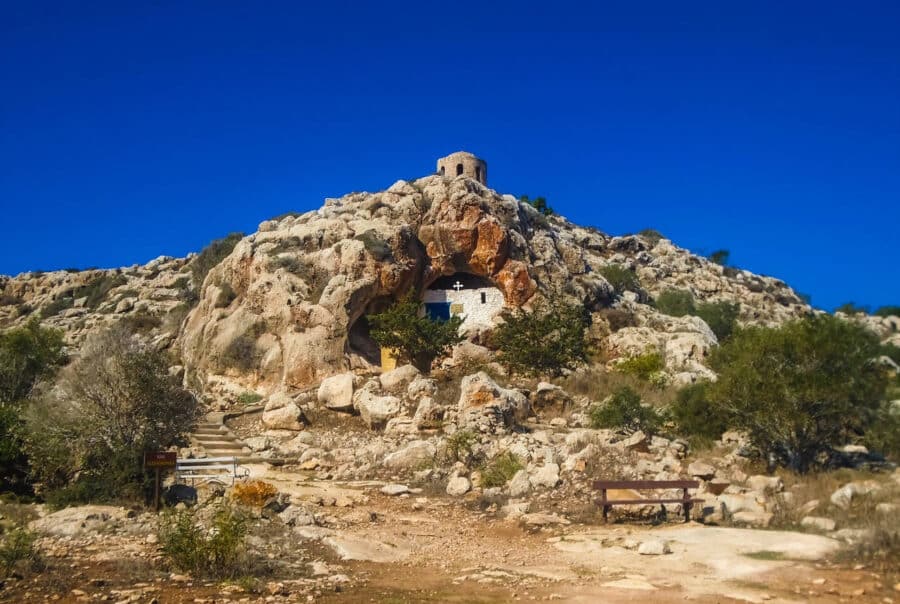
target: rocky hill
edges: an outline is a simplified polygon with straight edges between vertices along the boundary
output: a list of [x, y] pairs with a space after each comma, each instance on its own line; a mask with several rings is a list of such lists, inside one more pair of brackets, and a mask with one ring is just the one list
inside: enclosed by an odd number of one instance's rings
[[[190, 386], [201, 392], [236, 392], [251, 388], [267, 394], [283, 388], [304, 388], [343, 371], [375, 368], [378, 350], [367, 334], [366, 314], [379, 311], [409, 289], [424, 290], [441, 277], [464, 274], [479, 277], [501, 290], [505, 306], [533, 306], [538, 300], [578, 302], [592, 312], [594, 338], [610, 357], [634, 355], [652, 346], [663, 354], [669, 371], [687, 381], [708, 372], [701, 362], [717, 338], [699, 317], [672, 317], [658, 312], [650, 301], [666, 289], [690, 290], [696, 300], [739, 302], [741, 322], [775, 324], [811, 311], [809, 306], [783, 281], [721, 266], [652, 235], [611, 237], [595, 229], [578, 226], [559, 216], [546, 216], [510, 195], [502, 195], [467, 177], [447, 178], [436, 175], [412, 181], [400, 181], [380, 193], [355, 193], [327, 201], [320, 209], [264, 222], [196, 285], [192, 277], [192, 257], [180, 259], [161, 257], [143, 266], [106, 270], [35, 272], [0, 278], [0, 326], [15, 325], [35, 315], [64, 330], [70, 343], [77, 346], [89, 332], [123, 319], [180, 356]], [[611, 264], [634, 272], [640, 284], [618, 292], [603, 275]], [[896, 324], [873, 318], [871, 327], [886, 337], [896, 337]]]

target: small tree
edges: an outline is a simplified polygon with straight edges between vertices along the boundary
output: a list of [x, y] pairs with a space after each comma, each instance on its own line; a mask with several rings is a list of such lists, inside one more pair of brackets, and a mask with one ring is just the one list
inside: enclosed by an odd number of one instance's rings
[[603, 403], [592, 408], [589, 413], [592, 428], [619, 429], [631, 434], [639, 430], [651, 435], [659, 430], [663, 423], [663, 416], [653, 408], [642, 403], [641, 396], [628, 386], [619, 389]]
[[710, 397], [727, 416], [731, 425], [748, 433], [753, 443], [769, 460], [770, 466], [783, 465], [798, 472], [807, 472], [835, 446], [843, 444], [864, 433], [871, 425], [884, 398], [887, 379], [884, 370], [874, 361], [880, 348], [877, 337], [859, 325], [827, 315], [794, 321], [777, 328], [754, 327], [738, 330], [731, 339], [712, 353], [709, 363], [719, 374], [718, 382], [710, 386]]
[[693, 296], [690, 291], [679, 289], [667, 289], [659, 294], [654, 303], [655, 307], [661, 312], [670, 316], [677, 317], [695, 314], [696, 310]]
[[572, 369], [587, 360], [587, 344], [585, 335], [588, 319], [583, 307], [570, 304], [563, 304], [551, 307], [539, 303], [531, 313], [521, 309], [505, 310], [502, 314], [503, 323], [494, 332], [492, 342], [500, 354], [500, 361], [514, 372], [529, 375], [539, 375], [543, 374], [558, 375], [565, 369]]
[[458, 332], [463, 319], [456, 315], [445, 321], [435, 320], [421, 312], [422, 304], [413, 293], [409, 293], [382, 313], [368, 316], [370, 335], [380, 346], [396, 351], [399, 360], [410, 363], [423, 372], [428, 372], [434, 360], [448, 352], [450, 348], [464, 339]]
[[142, 460], [144, 451], [165, 448], [180, 442], [182, 436], [194, 426], [201, 410], [196, 399], [169, 376], [166, 356], [118, 326], [86, 343], [78, 360], [61, 373], [55, 385], [33, 400], [26, 415], [27, 429], [24, 443], [35, 475], [47, 490], [71, 487], [69, 494], [73, 500], [111, 499], [125, 495], [138, 495], [144, 483]]
[[708, 257], [709, 260], [714, 263], [722, 266], [726, 266], [728, 262], [730, 255], [730, 251], [725, 249], [722, 249], [712, 252]]
[[554, 212], [553, 208], [548, 205], [546, 199], [541, 196], [531, 200], [527, 195], [522, 195], [519, 199], [520, 202], [529, 204], [544, 216], [549, 216], [555, 213]]
[[724, 301], [714, 302], [698, 304], [694, 314], [704, 320], [716, 336], [720, 343], [728, 339], [735, 329], [740, 311], [740, 304]]
[[618, 264], [610, 264], [601, 268], [599, 272], [610, 284], [618, 295], [626, 291], [638, 291], [640, 288], [640, 283], [637, 276], [633, 270], [624, 267]]

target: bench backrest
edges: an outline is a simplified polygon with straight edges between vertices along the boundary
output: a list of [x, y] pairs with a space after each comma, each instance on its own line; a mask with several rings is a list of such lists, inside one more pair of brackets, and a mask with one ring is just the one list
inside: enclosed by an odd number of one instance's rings
[[647, 489], [695, 489], [700, 487], [699, 481], [689, 480], [677, 480], [661, 481], [647, 480], [625, 481], [594, 481], [593, 486], [594, 490], [613, 489], [630, 489], [634, 490]]

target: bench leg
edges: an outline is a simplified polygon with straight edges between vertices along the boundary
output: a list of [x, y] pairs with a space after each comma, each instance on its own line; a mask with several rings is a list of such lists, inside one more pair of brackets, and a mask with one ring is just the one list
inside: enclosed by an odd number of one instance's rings
[[690, 513], [692, 505], [692, 502], [690, 501], [688, 489], [686, 487], [683, 491], [683, 497], [684, 501], [682, 505], [684, 514], [684, 522], [687, 523], [690, 521]]
[[606, 523], [608, 522], [608, 513], [611, 506], [605, 505], [603, 505], [602, 508], [603, 522]]

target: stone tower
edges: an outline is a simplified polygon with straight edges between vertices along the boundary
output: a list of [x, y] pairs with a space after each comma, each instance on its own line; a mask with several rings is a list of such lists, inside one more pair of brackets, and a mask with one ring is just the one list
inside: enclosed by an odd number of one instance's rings
[[463, 175], [478, 181], [483, 185], [487, 185], [487, 166], [485, 161], [468, 152], [459, 151], [437, 160], [437, 173], [442, 176], [447, 176], [453, 178]]

